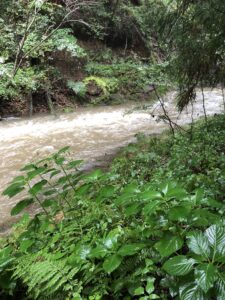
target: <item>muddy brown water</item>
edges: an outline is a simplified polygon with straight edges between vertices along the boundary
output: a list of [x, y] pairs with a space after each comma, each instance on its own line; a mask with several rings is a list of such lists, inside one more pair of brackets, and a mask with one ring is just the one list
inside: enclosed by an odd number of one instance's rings
[[[124, 105], [88, 108], [81, 108], [72, 113], [66, 114], [62, 114], [57, 117], [49, 116], [40, 116], [29, 119], [15, 120], [7, 120], [0, 123], [0, 193], [14, 177], [19, 174], [19, 169], [27, 163], [44, 157], [54, 152], [67, 145], [71, 146], [71, 155], [76, 159], [82, 159], [86, 162], [86, 166], [94, 166], [100, 164], [104, 161], [104, 157], [112, 155], [117, 152], [120, 148], [135, 140], [135, 134], [142, 132], [146, 134], [157, 134], [168, 128], [168, 125], [163, 122], [158, 120], [158, 116], [162, 113], [159, 103], [155, 102], [148, 111], [136, 110], [132, 113], [126, 113], [135, 108], [138, 104], [131, 103]], [[182, 125], [187, 124], [191, 122], [191, 106], [180, 114], [177, 111], [175, 104], [175, 92], [171, 92], [164, 97], [167, 111], [172, 119]], [[223, 103], [222, 92], [218, 89], [204, 91], [207, 115], [217, 114], [223, 112]], [[10, 216], [10, 210], [20, 198], [10, 199], [6, 197], [0, 196], [0, 227], [4, 231], [4, 226], [13, 220]], [[204, 115], [201, 92], [197, 92], [197, 100], [194, 104], [194, 114], [193, 116], [195, 120]], [[153, 118], [151, 114], [155, 114]]]

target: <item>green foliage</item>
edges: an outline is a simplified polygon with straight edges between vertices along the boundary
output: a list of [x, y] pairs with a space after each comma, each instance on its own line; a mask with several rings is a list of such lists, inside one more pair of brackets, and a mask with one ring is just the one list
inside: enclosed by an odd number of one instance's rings
[[63, 51], [69, 53], [73, 57], [83, 57], [86, 55], [84, 51], [78, 44], [70, 28], [62, 28], [58, 25], [63, 18], [65, 12], [63, 7], [47, 1], [25, 1], [21, 0], [19, 1], [9, 1], [10, 3], [6, 10], [6, 13], [0, 19], [0, 27], [1, 31], [0, 44], [1, 55], [0, 60], [0, 74], [1, 78], [0, 89], [0, 97], [4, 99], [11, 99], [23, 97], [28, 93], [51, 88], [51, 77], [58, 77], [53, 67], [49, 63], [52, 59], [55, 52]]
[[92, 101], [95, 103], [97, 103], [108, 99], [111, 93], [115, 93], [117, 91], [118, 87], [118, 82], [116, 78], [108, 78], [93, 76], [89, 76], [91, 77], [86, 77], [83, 82], [86, 86], [87, 90], [89, 85], [94, 85], [98, 88], [100, 89], [100, 93], [101, 95], [94, 100]]
[[85, 83], [81, 82], [75, 82], [71, 80], [70, 79], [67, 83], [68, 88], [72, 90], [76, 95], [82, 98], [84, 98], [86, 94], [87, 91]]
[[0, 97], [5, 99], [9, 99], [13, 98], [20, 97], [28, 92], [28, 91], [33, 92], [44, 87], [47, 81], [47, 77], [46, 70], [31, 67], [23, 68], [19, 69], [15, 77], [13, 79], [12, 76], [13, 68], [13, 64], [9, 63], [0, 65], [0, 72], [1, 76], [0, 87]]
[[207, 0], [203, 2], [198, 1], [180, 0], [175, 2], [177, 6], [170, 5], [170, 9], [164, 17], [164, 28], [163, 33], [164, 39], [168, 41], [168, 46], [177, 50], [170, 54], [171, 62], [171, 72], [178, 82], [180, 90], [180, 95], [178, 104], [182, 110], [189, 102], [195, 98], [195, 89], [197, 85], [205, 85], [213, 87], [218, 84], [224, 85], [224, 73], [225, 69], [224, 60], [224, 27], [225, 23], [224, 18], [224, 12], [225, 6], [224, 1], [218, 0]]
[[[137, 146], [129, 146], [127, 150], [129, 155], [120, 158], [121, 165], [116, 161], [111, 171], [106, 173], [96, 169], [89, 174], [76, 171], [79, 161], [69, 161], [67, 153], [68, 147], [62, 149], [50, 157], [35, 164], [26, 165], [21, 171], [25, 173], [14, 180], [4, 193], [12, 197], [28, 185], [28, 192], [31, 196], [18, 203], [12, 211], [13, 215], [19, 213], [34, 201], [44, 209], [31, 221], [21, 223], [13, 235], [3, 243], [1, 253], [1, 277], [5, 276], [7, 283], [2, 287], [5, 293], [17, 293], [22, 282], [23, 290], [33, 299], [62, 297], [66, 299], [103, 299], [109, 297], [116, 299], [122, 299], [127, 296], [133, 299], [168, 299], [173, 298], [182, 299], [222, 299], [225, 291], [225, 271], [224, 267], [225, 251], [225, 230], [223, 222], [224, 206], [224, 196], [222, 192], [224, 185], [224, 159], [221, 152], [224, 147], [224, 116], [219, 116], [209, 121], [206, 135], [205, 124], [198, 124], [192, 134], [192, 140], [188, 131], [185, 135], [177, 134], [173, 143], [170, 136], [163, 139], [153, 139], [149, 144], [141, 139]], [[203, 143], [207, 151], [201, 171], [208, 174], [207, 184], [202, 180], [196, 180], [200, 173], [188, 169], [189, 159], [183, 160], [193, 150], [197, 158], [202, 151]], [[195, 185], [190, 185], [190, 178], [194, 181]], [[143, 173], [136, 170], [146, 168]], [[216, 165], [216, 173], [211, 174]], [[184, 165], [180, 170], [181, 159]], [[182, 173], [184, 167], [187, 173]]]

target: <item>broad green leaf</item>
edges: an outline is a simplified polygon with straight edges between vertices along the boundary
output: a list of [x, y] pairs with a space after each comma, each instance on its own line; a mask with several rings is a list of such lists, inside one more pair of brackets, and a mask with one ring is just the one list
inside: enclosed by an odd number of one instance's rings
[[221, 226], [216, 225], [212, 225], [205, 231], [205, 235], [210, 243], [214, 250], [214, 253], [217, 253], [217, 256], [224, 256], [225, 254], [225, 228]]
[[25, 177], [23, 176], [18, 176], [16, 177], [12, 180], [11, 184], [14, 183], [18, 183], [19, 182], [25, 184]]
[[72, 174], [71, 174], [64, 176], [60, 177], [57, 181], [57, 184], [63, 184], [69, 181], [72, 176]]
[[115, 190], [115, 187], [110, 185], [106, 185], [108, 186], [104, 186], [100, 191], [99, 194], [102, 198], [106, 198], [110, 197], [114, 194]]
[[29, 189], [29, 193], [34, 196], [36, 196], [41, 190], [42, 192], [43, 187], [47, 184], [47, 180], [41, 180], [41, 181], [33, 185], [31, 189]]
[[134, 290], [134, 295], [137, 296], [145, 294], [144, 293], [144, 288], [143, 287], [139, 287]]
[[30, 199], [25, 199], [16, 204], [11, 211], [11, 216], [14, 216], [18, 214], [24, 209], [26, 208], [34, 202], [33, 198], [28, 198]]
[[177, 184], [174, 182], [165, 182], [167, 183], [162, 183], [161, 187], [162, 193], [166, 196], [170, 190], [172, 191], [175, 187], [176, 189]]
[[88, 174], [83, 175], [82, 178], [82, 179], [90, 181], [94, 181], [100, 178], [103, 174], [102, 170], [98, 169], [97, 169], [92, 172]]
[[122, 256], [128, 256], [136, 254], [136, 253], [145, 247], [147, 246], [145, 244], [141, 244], [135, 243], [137, 244], [133, 243], [135, 244], [128, 244], [123, 246], [118, 250], [118, 254]]
[[129, 216], [134, 215], [135, 215], [140, 212], [141, 208], [140, 207], [140, 203], [133, 203], [135, 204], [128, 205], [125, 209], [125, 215], [129, 217]]
[[201, 288], [195, 283], [190, 283], [192, 284], [188, 284], [185, 286], [180, 288], [180, 300], [204, 300], [208, 299], [205, 295]]
[[123, 194], [115, 199], [115, 204], [118, 205], [126, 205], [131, 203], [132, 200], [133, 202], [133, 195], [128, 193], [129, 194]]
[[29, 165], [25, 165], [20, 171], [26, 171], [33, 170], [37, 167], [33, 164], [27, 164]]
[[154, 191], [146, 191], [139, 193], [139, 195], [138, 196], [140, 200], [144, 201], [151, 200], [155, 200], [162, 199], [162, 196], [160, 192]]
[[122, 257], [118, 255], [113, 255], [107, 258], [106, 259], [103, 264], [103, 268], [106, 272], [110, 274], [111, 273], [120, 266], [120, 265], [122, 261]]
[[123, 194], [132, 194], [132, 195], [140, 192], [140, 191], [137, 184], [135, 183], [131, 183], [126, 186], [125, 187], [123, 190]]
[[70, 146], [66, 146], [62, 148], [57, 152], [57, 155], [59, 155], [66, 152], [70, 149]]
[[59, 170], [55, 170], [51, 173], [50, 178], [52, 178], [57, 175], [61, 173], [61, 171]]
[[0, 258], [0, 272], [2, 268], [3, 269], [7, 267], [8, 267], [8, 266], [11, 262], [15, 260], [15, 257], [2, 257], [4, 258]]
[[101, 258], [105, 256], [108, 251], [107, 248], [101, 245], [98, 245], [97, 247], [91, 250], [90, 256], [96, 258]]
[[177, 187], [176, 188], [170, 189], [167, 191], [166, 196], [168, 198], [175, 198], [180, 199], [184, 198], [187, 194], [187, 193], [183, 188]]
[[31, 247], [34, 243], [34, 242], [33, 240], [25, 239], [21, 241], [20, 244], [20, 251], [24, 252], [28, 251], [26, 250]]
[[215, 288], [217, 292], [218, 300], [222, 300], [224, 299], [225, 291], [225, 273], [218, 273], [218, 277], [215, 283]]
[[210, 199], [206, 199], [206, 204], [214, 208], [218, 208], [219, 209], [223, 207], [224, 206], [223, 202], [215, 201], [217, 200], [213, 199], [209, 198]]
[[154, 245], [155, 249], [159, 252], [162, 257], [166, 257], [171, 255], [173, 253], [180, 249], [183, 245], [183, 241], [180, 237], [176, 236], [168, 235], [164, 237], [158, 242]]
[[66, 160], [66, 158], [65, 157], [55, 156], [54, 155], [54, 160], [57, 165], [62, 166]]
[[198, 189], [197, 191], [196, 189], [195, 196], [195, 204], [201, 204], [203, 200], [204, 196], [204, 190], [202, 189]]
[[144, 215], [150, 215], [154, 213], [155, 213], [155, 212], [158, 208], [159, 206], [160, 208], [160, 201], [158, 200], [152, 200], [151, 202], [144, 206], [143, 211]]
[[12, 246], [8, 246], [0, 250], [0, 258], [2, 258], [9, 257], [13, 250], [13, 247]]
[[188, 217], [190, 213], [192, 207], [190, 206], [192, 205], [184, 205], [182, 206], [178, 206], [171, 208], [168, 215], [169, 219], [169, 220], [174, 221], [179, 221], [181, 222], [187, 220]]
[[214, 214], [207, 209], [203, 208], [196, 208], [196, 209], [192, 211], [190, 222], [194, 224], [195, 226], [202, 227], [208, 226], [217, 222], [219, 222], [219, 219], [217, 214]]
[[186, 275], [187, 274], [192, 270], [193, 266], [196, 262], [195, 260], [191, 258], [189, 260], [186, 256], [182, 255], [180, 255], [172, 258], [171, 258], [164, 263], [163, 268], [163, 269], [171, 275], [180, 276]]
[[42, 207], [48, 208], [49, 207], [56, 204], [57, 203], [53, 200], [47, 199], [42, 202]]
[[217, 280], [217, 278], [216, 274], [217, 270], [215, 266], [212, 264], [202, 264], [195, 269], [195, 277], [197, 284], [201, 287], [204, 292], [207, 292], [209, 289], [213, 287], [215, 280]]
[[114, 229], [111, 231], [109, 233], [105, 239], [104, 242], [104, 246], [109, 249], [113, 248], [117, 243], [118, 238], [121, 234], [121, 232], [120, 228], [116, 228], [118, 229]]
[[76, 161], [72, 161], [67, 164], [67, 168], [68, 170], [73, 169], [80, 165], [83, 161], [81, 160], [74, 160]]
[[189, 249], [198, 255], [202, 255], [203, 257], [207, 259], [210, 255], [210, 246], [207, 237], [200, 232], [198, 232], [188, 236], [188, 242], [187, 242]]
[[44, 167], [38, 167], [40, 168], [36, 168], [36, 169], [31, 171], [27, 173], [27, 176], [28, 180], [31, 180], [37, 176], [41, 174], [45, 171], [46, 171], [46, 168]]
[[151, 277], [150, 277], [147, 279], [146, 292], [149, 294], [153, 293], [155, 288], [154, 287], [155, 278]]
[[57, 190], [55, 189], [50, 189], [44, 192], [43, 193], [44, 196], [49, 196], [53, 195], [57, 193]]
[[10, 185], [4, 190], [2, 194], [9, 197], [10, 198], [11, 198], [18, 194], [25, 189], [24, 188], [23, 181], [22, 183], [20, 182], [16, 182], [18, 183], [14, 183]]

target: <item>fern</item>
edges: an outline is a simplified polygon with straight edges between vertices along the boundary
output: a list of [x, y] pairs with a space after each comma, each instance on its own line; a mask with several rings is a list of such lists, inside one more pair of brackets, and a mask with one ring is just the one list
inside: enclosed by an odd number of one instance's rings
[[18, 259], [17, 264], [15, 268], [13, 278], [22, 280], [28, 287], [28, 293], [34, 297], [34, 299], [40, 299], [40, 295], [52, 296], [56, 293], [63, 292], [63, 295], [68, 294], [71, 292], [75, 292], [79, 289], [77, 280], [74, 280], [74, 277], [79, 270], [79, 268], [74, 267], [67, 264], [67, 260], [63, 258], [59, 260], [55, 259], [55, 255], [46, 254], [40, 253], [28, 255], [22, 257]]

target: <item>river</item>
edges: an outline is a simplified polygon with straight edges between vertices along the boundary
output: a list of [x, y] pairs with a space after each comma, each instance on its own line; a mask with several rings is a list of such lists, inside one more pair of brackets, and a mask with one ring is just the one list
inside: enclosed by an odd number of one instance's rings
[[[0, 123], [0, 151], [1, 155], [0, 166], [0, 194], [6, 186], [8, 182], [19, 173], [19, 169], [27, 163], [41, 158], [67, 145], [71, 147], [72, 156], [76, 159], [83, 159], [88, 167], [101, 164], [109, 156], [114, 154], [123, 146], [135, 140], [135, 134], [142, 132], [146, 134], [154, 134], [159, 133], [169, 127], [162, 121], [158, 121], [158, 117], [162, 112], [159, 103], [155, 102], [148, 111], [140, 110], [134, 110], [133, 113], [127, 113], [135, 108], [138, 104], [136, 103], [129, 103], [124, 105], [97, 107], [79, 108], [74, 113], [61, 114], [57, 117], [49, 116], [36, 116], [30, 119], [24, 119], [6, 120]], [[172, 92], [164, 96], [166, 108], [170, 117], [180, 125], [190, 123], [192, 107], [189, 107], [180, 114], [177, 111], [174, 99], [176, 94]], [[212, 91], [207, 88], [204, 92], [207, 115], [223, 112], [223, 100], [221, 90], [215, 89]], [[0, 229], [4, 230], [4, 225], [9, 223], [14, 220], [10, 216], [10, 210], [18, 199], [9, 199], [0, 195]], [[193, 116], [195, 120], [204, 115], [201, 92], [197, 92], [197, 101], [194, 104], [194, 114]]]

